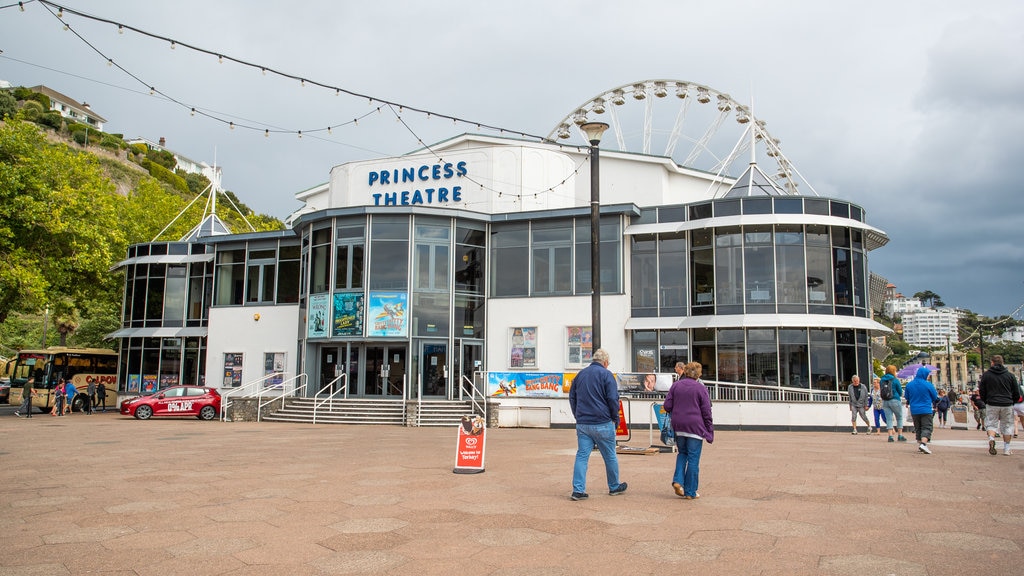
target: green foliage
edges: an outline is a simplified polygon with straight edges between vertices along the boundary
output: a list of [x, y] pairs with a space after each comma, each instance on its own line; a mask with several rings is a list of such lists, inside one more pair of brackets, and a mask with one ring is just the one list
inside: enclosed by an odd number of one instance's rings
[[134, 155], [146, 156], [145, 155], [148, 150], [148, 147], [143, 143], [134, 143], [130, 145], [129, 144], [129, 148]]
[[0, 90], [0, 120], [8, 116], [13, 118], [16, 114], [17, 110], [17, 100], [9, 90]]
[[80, 145], [85, 146], [87, 142], [87, 134], [85, 130], [76, 130], [71, 133], [72, 138], [76, 143]]
[[182, 177], [187, 184], [189, 191], [194, 195], [200, 194], [210, 186], [210, 182], [208, 178], [201, 174], [189, 173], [177, 169], [175, 173]]
[[147, 160], [164, 168], [169, 171], [173, 171], [176, 166], [177, 162], [173, 154], [165, 150], [156, 150], [147, 148], [145, 153]]
[[992, 356], [997, 354], [1002, 356], [1005, 364], [1018, 364], [1024, 362], [1024, 344], [1012, 342], [1000, 342], [996, 343], [986, 343], [984, 349], [985, 369], [988, 369], [988, 363]]
[[19, 116], [24, 119], [32, 121], [36, 121], [44, 112], [42, 105], [34, 101], [26, 101], [21, 105]]
[[101, 147], [112, 151], [116, 151], [126, 146], [125, 145], [124, 141], [120, 138], [107, 134], [108, 135], [103, 135], [99, 143]]
[[185, 180], [170, 170], [159, 164], [147, 159], [140, 164], [149, 171], [150, 175], [160, 181], [168, 184], [180, 193], [188, 193], [189, 189]]
[[64, 120], [60, 113], [53, 111], [45, 112], [40, 115], [38, 119], [38, 123], [58, 131], [63, 127]]

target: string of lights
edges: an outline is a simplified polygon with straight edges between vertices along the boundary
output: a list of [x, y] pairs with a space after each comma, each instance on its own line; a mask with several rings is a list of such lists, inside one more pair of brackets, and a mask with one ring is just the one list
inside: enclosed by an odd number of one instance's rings
[[1012, 312], [1001, 319], [988, 324], [980, 324], [969, 334], [956, 344], [962, 345], [968, 342], [977, 335], [978, 335], [981, 329], [986, 328], [993, 328], [1012, 320], [1024, 307], [1024, 303], [1022, 303]]
[[[143, 30], [134, 26], [60, 6], [47, 0], [29, 0], [28, 3], [37, 2], [62, 23], [64, 30], [69, 31], [110, 65], [115, 67], [147, 89], [150, 95], [159, 96], [176, 105], [188, 109], [192, 116], [199, 115], [224, 124], [231, 130], [237, 128], [263, 132], [265, 137], [275, 134], [293, 134], [301, 139], [305, 135], [323, 133], [332, 134], [332, 130], [346, 126], [357, 126], [359, 121], [387, 107], [421, 146], [440, 160], [441, 156], [424, 143], [402, 116], [406, 110], [426, 115], [427, 118], [436, 117], [468, 125], [556, 145], [560, 148], [571, 148], [581, 152], [580, 146], [568, 146], [544, 137], [435, 112], [359, 93], [343, 88], [308, 79], [267, 66], [261, 65]], [[158, 89], [116, 62], [71, 26], [65, 19], [64, 12], [94, 21], [117, 26], [120, 34], [126, 29], [146, 37], [168, 42], [172, 49], [181, 46], [199, 53], [216, 56], [220, 62], [226, 60], [251, 68], [260, 70], [263, 75], [269, 73], [281, 77], [299, 81], [301, 86], [308, 84], [334, 91], [336, 95], [345, 94], [367, 100], [371, 104], [378, 104], [374, 109], [354, 119], [322, 128], [299, 130], [266, 127], [264, 123], [260, 126], [230, 120], [220, 114], [212, 113], [201, 107], [188, 104]], [[555, 185], [532, 193], [533, 198], [554, 191], [576, 176], [590, 158], [586, 157], [572, 172]], [[474, 179], [468, 178], [475, 184], [498, 195], [511, 195], [520, 199], [531, 194], [512, 194], [491, 188]], [[24, 12], [24, 1], [0, 8], [17, 6]]]

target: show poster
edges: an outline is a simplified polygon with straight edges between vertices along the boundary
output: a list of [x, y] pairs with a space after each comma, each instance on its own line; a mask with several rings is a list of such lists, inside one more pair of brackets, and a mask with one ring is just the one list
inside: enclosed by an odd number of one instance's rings
[[157, 375], [154, 374], [150, 375], [142, 375], [142, 393], [148, 393], [155, 392], [158, 388], [158, 379]]
[[223, 387], [237, 387], [241, 386], [242, 380], [243, 353], [224, 353], [224, 370]]
[[141, 375], [137, 374], [130, 374], [128, 377], [127, 392], [136, 392], [140, 391], [140, 387]]
[[284, 372], [286, 353], [282, 352], [268, 352], [264, 354], [264, 372], [266, 377], [264, 383], [264, 387], [278, 387], [282, 385], [284, 380]]
[[537, 327], [514, 327], [511, 330], [510, 342], [511, 340], [509, 368], [537, 369]]
[[563, 391], [563, 381], [567, 375], [560, 373], [499, 372], [488, 372], [487, 393], [489, 397], [537, 397], [558, 398], [567, 396], [567, 390]]
[[334, 293], [334, 312], [332, 326], [332, 333], [333, 337], [348, 336], [362, 336], [363, 330], [363, 293]]
[[307, 333], [309, 338], [326, 338], [328, 335], [328, 321], [330, 313], [330, 294], [316, 294], [309, 297], [309, 306], [307, 314]]
[[408, 332], [408, 294], [404, 292], [397, 293], [387, 292], [374, 292], [369, 295], [367, 336], [375, 337], [380, 336], [393, 336], [406, 337]]

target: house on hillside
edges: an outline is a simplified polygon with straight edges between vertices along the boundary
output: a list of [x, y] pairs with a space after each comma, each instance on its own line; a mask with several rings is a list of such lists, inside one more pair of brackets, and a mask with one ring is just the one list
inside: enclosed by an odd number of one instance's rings
[[166, 149], [166, 139], [161, 136], [158, 142], [153, 142], [147, 139], [141, 137], [125, 140], [128, 145], [138, 144], [144, 144], [149, 150], [164, 151], [169, 152], [174, 158], [176, 163], [175, 170], [180, 170], [190, 174], [200, 174], [204, 176], [212, 182], [215, 181], [219, 182], [219, 176], [222, 170], [218, 167], [212, 167], [205, 162], [196, 161], [182, 155], [172, 150]]
[[50, 109], [59, 113], [65, 118], [85, 124], [101, 132], [102, 132], [107, 119], [92, 111], [88, 103], [81, 103], [61, 93], [42, 85], [30, 87], [32, 91], [46, 95], [51, 101]]

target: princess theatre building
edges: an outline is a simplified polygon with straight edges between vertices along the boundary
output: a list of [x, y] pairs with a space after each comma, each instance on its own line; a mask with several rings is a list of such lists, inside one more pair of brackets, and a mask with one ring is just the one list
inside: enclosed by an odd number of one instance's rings
[[[425, 406], [463, 404], [465, 411], [488, 411], [494, 426], [572, 426], [567, 394], [574, 373], [589, 363], [592, 352], [590, 148], [467, 134], [405, 156], [346, 163], [332, 169], [329, 182], [296, 195], [304, 205], [288, 219], [290, 230], [233, 235], [211, 217], [184, 240], [133, 245], [119, 267], [126, 274], [122, 329], [111, 335], [119, 340], [122, 394], [131, 394], [177, 384], [215, 385], [228, 398], [330, 399], [330, 411], [355, 414], [372, 401], [400, 407], [403, 424], [424, 423]], [[783, 190], [753, 161], [740, 176], [727, 177], [681, 166], [670, 157], [600, 150], [600, 336], [629, 405], [627, 419], [646, 426], [677, 361], [699, 361], [715, 402], [715, 420], [719, 426], [784, 427], [845, 425], [849, 414], [842, 396], [853, 375], [871, 372], [870, 338], [889, 330], [870, 318], [867, 253], [887, 243], [887, 235], [867, 224], [864, 209], [850, 202]], [[640, 384], [645, 374], [658, 373], [658, 389], [649, 392]], [[259, 417], [274, 418], [271, 405]]]

